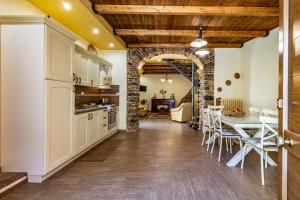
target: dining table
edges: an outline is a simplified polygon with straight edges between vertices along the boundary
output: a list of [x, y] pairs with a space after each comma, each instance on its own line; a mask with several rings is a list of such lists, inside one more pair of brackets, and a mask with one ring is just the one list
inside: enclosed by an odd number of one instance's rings
[[[256, 138], [260, 138], [262, 134], [267, 134], [262, 132], [262, 124], [259, 119], [259, 115], [250, 114], [243, 117], [222, 116], [222, 122], [227, 125], [231, 127], [237, 132], [241, 135], [242, 139], [248, 139], [252, 137]], [[243, 150], [244, 147], [238, 151], [227, 163], [228, 168], [229, 167], [235, 167], [241, 160], [242, 162]], [[258, 151], [254, 148], [252, 146], [248, 145], [245, 152], [245, 157], [251, 150], [255, 150], [259, 155], [259, 151]], [[272, 166], [276, 166], [277, 164], [268, 156], [267, 160], [268, 164]], [[249, 134], [249, 131], [247, 133], [246, 129], [251, 130], [251, 129], [256, 131], [254, 135]]]

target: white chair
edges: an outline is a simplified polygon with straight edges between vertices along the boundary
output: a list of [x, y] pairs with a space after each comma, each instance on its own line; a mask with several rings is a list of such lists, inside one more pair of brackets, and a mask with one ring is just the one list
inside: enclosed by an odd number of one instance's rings
[[207, 132], [208, 134], [208, 138], [207, 151], [209, 150], [211, 135], [213, 131], [213, 125], [211, 119], [211, 110], [208, 108], [203, 108], [201, 111], [202, 128], [203, 137], [202, 141], [202, 145], [203, 147], [205, 140]]
[[214, 148], [216, 139], [218, 138], [219, 140], [219, 154], [218, 161], [220, 162], [222, 150], [222, 147], [223, 137], [226, 141], [226, 150], [228, 151], [227, 139], [229, 139], [230, 143], [230, 151], [232, 154], [232, 139], [236, 139], [239, 140], [240, 145], [240, 149], [242, 148], [242, 144], [241, 137], [238, 133], [228, 130], [223, 130], [222, 125], [221, 117], [222, 115], [222, 111], [220, 110], [216, 111], [212, 111], [213, 124], [214, 128], [214, 135], [212, 148], [211, 151], [211, 155], [213, 152]]
[[[271, 116], [270, 115], [271, 112], [267, 112], [270, 114], [268, 114], [269, 116], [266, 115], [266, 112], [262, 112], [262, 114], [260, 117], [260, 121], [262, 124], [262, 133], [260, 138], [256, 138], [244, 139], [245, 144], [243, 150], [243, 156], [241, 166], [241, 170], [244, 167], [245, 153], [247, 146], [251, 146], [260, 152], [261, 168], [261, 182], [263, 186], [265, 184], [264, 179], [264, 167], [267, 168], [267, 162], [268, 152], [273, 151], [278, 151], [278, 149], [276, 145], [276, 137], [278, 136], [278, 132], [272, 127], [276, 127], [278, 124], [278, 119], [276, 115], [276, 112], [274, 113], [275, 115]], [[265, 158], [265, 167], [264, 164], [264, 156]]]
[[221, 106], [208, 106], [208, 108], [212, 111], [216, 111], [220, 110], [222, 113], [224, 110], [224, 105], [219, 105]]

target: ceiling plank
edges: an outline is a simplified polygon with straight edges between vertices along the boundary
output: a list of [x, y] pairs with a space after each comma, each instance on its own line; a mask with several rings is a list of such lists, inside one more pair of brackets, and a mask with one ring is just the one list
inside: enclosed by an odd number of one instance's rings
[[[180, 36], [180, 37], [184, 36], [197, 37], [200, 31], [196, 30], [165, 30], [145, 29], [115, 29], [115, 33], [118, 35], [123, 36]], [[253, 37], [263, 37], [267, 36], [268, 33], [265, 31], [220, 31], [204, 30], [203, 33], [203, 37], [248, 37], [246, 38]]]
[[[130, 48], [191, 48], [190, 43], [140, 43], [136, 44], [127, 44], [127, 47]], [[242, 46], [242, 44], [238, 43], [211, 43], [207, 45], [203, 48], [241, 48]]]
[[227, 16], [279, 16], [279, 8], [275, 7], [235, 7], [213, 6], [164, 6], [142, 5], [112, 5], [96, 4], [95, 7], [97, 11], [101, 14], [136, 14], [159, 15], [204, 15]]

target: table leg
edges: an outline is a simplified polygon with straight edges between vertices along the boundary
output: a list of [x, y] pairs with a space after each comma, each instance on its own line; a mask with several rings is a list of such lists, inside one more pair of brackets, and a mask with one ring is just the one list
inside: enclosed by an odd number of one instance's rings
[[[236, 153], [227, 163], [228, 168], [229, 167], [233, 167], [237, 166], [237, 165], [242, 159], [243, 153], [243, 149], [244, 147]], [[245, 152], [245, 156], [253, 149], [259, 154], [261, 153], [256, 149], [250, 146], [247, 146], [247, 148]], [[272, 166], [277, 166], [277, 164], [268, 156], [267, 162]], [[266, 160], [266, 157], [263, 158]]]
[[[234, 156], [235, 157], [233, 157], [227, 162], [227, 166], [230, 167], [235, 167], [242, 159], [243, 153], [243, 149], [244, 147], [238, 151]], [[249, 147], [248, 145], [245, 152], [245, 156], [254, 148], [250, 146]]]
[[212, 144], [213, 142], [214, 137], [214, 133], [213, 133], [210, 138], [211, 139], [209, 139], [204, 143], [207, 144]]

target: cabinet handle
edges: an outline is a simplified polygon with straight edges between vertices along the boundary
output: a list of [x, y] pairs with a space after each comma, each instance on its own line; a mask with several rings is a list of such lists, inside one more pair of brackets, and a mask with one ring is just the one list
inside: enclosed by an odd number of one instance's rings
[[91, 113], [91, 119], [93, 119], [93, 113]]
[[77, 74], [73, 73], [73, 81], [77, 80], [76, 79], [76, 75]]
[[76, 75], [75, 80], [75, 82], [78, 83], [78, 77]]
[[103, 119], [106, 119], [108, 117], [103, 117]]
[[88, 120], [90, 120], [91, 119], [90, 114], [89, 112], [88, 114]]
[[106, 124], [104, 124], [103, 127], [106, 127]]
[[79, 77], [79, 84], [81, 84], [81, 77]]

